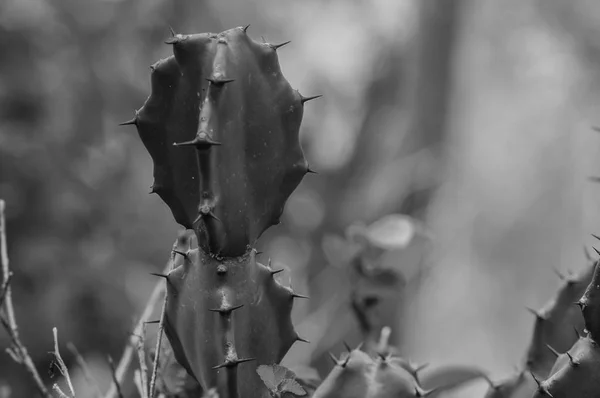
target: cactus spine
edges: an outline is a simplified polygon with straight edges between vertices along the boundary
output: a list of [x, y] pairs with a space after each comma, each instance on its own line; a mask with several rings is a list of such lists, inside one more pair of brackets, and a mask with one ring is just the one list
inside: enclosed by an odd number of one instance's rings
[[131, 121], [123, 124], [134, 124], [154, 163], [154, 182], [150, 193], [157, 193], [169, 207], [176, 221], [187, 229], [193, 229], [198, 241], [198, 248], [178, 252], [175, 267], [167, 276], [167, 299], [165, 331], [177, 360], [206, 390], [216, 387], [221, 398], [244, 398], [269, 397], [269, 392], [255, 371], [257, 365], [279, 363], [295, 341], [303, 341], [292, 328], [291, 313], [294, 299], [305, 297], [278, 283], [273, 276], [279, 271], [258, 263], [254, 245], [259, 236], [270, 226], [278, 223], [287, 199], [310, 170], [299, 142], [299, 131], [305, 102], [316, 97], [304, 97], [291, 87], [281, 72], [276, 51], [281, 45], [254, 42], [247, 34], [248, 27], [239, 27], [216, 34], [211, 33], [184, 35], [175, 33], [165, 42], [172, 45], [174, 55], [159, 61], [151, 67], [152, 93]]

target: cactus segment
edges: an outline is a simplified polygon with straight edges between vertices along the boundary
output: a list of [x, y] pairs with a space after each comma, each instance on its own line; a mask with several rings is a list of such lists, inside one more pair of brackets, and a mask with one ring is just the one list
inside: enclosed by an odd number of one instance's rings
[[594, 270], [594, 263], [590, 262], [588, 266], [578, 274], [572, 275], [559, 275], [562, 281], [561, 285], [554, 298], [543, 307], [540, 311], [530, 310], [535, 316], [534, 328], [530, 344], [525, 359], [525, 369], [532, 372], [538, 378], [545, 379], [549, 375], [550, 371], [556, 360], [556, 355], [548, 346], [558, 352], [563, 352], [569, 349], [578, 339], [577, 333], [572, 332], [574, 327], [577, 332], [583, 331], [584, 321], [580, 309], [574, 303], [581, 297], [592, 278]]
[[172, 45], [174, 55], [159, 61], [151, 67], [151, 94], [132, 120], [124, 124], [134, 124], [154, 163], [154, 180], [153, 189], [169, 207], [176, 221], [188, 229], [193, 228], [204, 251], [227, 257], [241, 257], [265, 230], [279, 221], [285, 202], [309, 170], [299, 140], [299, 131], [305, 102], [318, 97], [305, 97], [292, 88], [281, 72], [276, 50], [282, 46], [256, 42], [246, 34], [247, 27], [239, 27], [216, 34], [210, 33], [184, 35], [175, 33], [165, 42]]
[[596, 262], [592, 279], [580, 300], [576, 302], [581, 309], [585, 324], [586, 336], [581, 336], [567, 352], [559, 356], [550, 372], [550, 377], [543, 381], [536, 378], [537, 390], [533, 396], [535, 398], [549, 397], [558, 398], [569, 397], [588, 398], [597, 397], [600, 390], [600, 348], [598, 343], [600, 336], [600, 262]]
[[254, 249], [237, 258], [219, 259], [205, 253], [200, 249], [187, 251], [186, 256], [177, 256], [175, 269], [168, 274], [165, 330], [174, 351], [176, 360], [194, 376], [206, 391], [215, 386], [221, 396], [237, 398], [269, 397], [268, 391], [255, 371], [257, 365], [279, 363], [295, 341], [303, 341], [294, 330], [291, 320], [291, 311], [296, 294], [289, 288], [280, 285], [274, 277], [270, 268], [257, 262]]
[[335, 365], [329, 374], [313, 394], [313, 398], [401, 398], [426, 397], [433, 393], [433, 390], [425, 391], [410, 371], [403, 366], [404, 362], [398, 362], [395, 357], [383, 356], [373, 359], [367, 354], [355, 348], [341, 359], [332, 358]]

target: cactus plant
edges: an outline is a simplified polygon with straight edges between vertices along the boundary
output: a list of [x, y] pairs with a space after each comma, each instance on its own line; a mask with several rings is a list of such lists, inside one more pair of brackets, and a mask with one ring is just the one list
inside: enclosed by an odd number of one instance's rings
[[598, 345], [600, 341], [600, 262], [596, 262], [593, 277], [582, 297], [575, 303], [580, 307], [585, 323], [585, 335], [579, 337], [575, 343], [567, 352], [558, 355], [555, 363], [550, 372], [550, 376], [544, 381], [536, 380], [538, 387], [532, 398], [563, 398], [568, 397], [587, 398], [598, 397], [600, 390], [600, 349]]
[[415, 372], [407, 369], [402, 360], [398, 361], [390, 356], [380, 356], [374, 360], [358, 348], [347, 353], [343, 359], [332, 358], [336, 366], [313, 394], [313, 398], [403, 398], [428, 396], [433, 391], [425, 391], [421, 386], [415, 376]]
[[564, 275], [557, 272], [562, 282], [554, 297], [539, 310], [528, 309], [536, 316], [531, 337], [522, 365], [517, 373], [499, 382], [491, 384], [485, 396], [487, 398], [529, 398], [536, 391], [536, 384], [534, 380], [545, 379], [550, 375], [557, 358], [558, 352], [563, 352], [573, 345], [578, 339], [578, 335], [584, 332], [584, 320], [579, 309], [572, 304], [582, 295], [592, 279], [595, 263], [591, 259], [582, 271], [572, 275]]
[[194, 229], [199, 247], [180, 252], [174, 269], [167, 275], [159, 275], [167, 280], [167, 297], [165, 331], [177, 360], [206, 390], [216, 386], [220, 397], [269, 397], [268, 390], [255, 371], [258, 365], [279, 362], [295, 341], [304, 341], [296, 333], [291, 321], [293, 299], [305, 297], [278, 283], [274, 276], [278, 271], [258, 262], [254, 246], [259, 236], [269, 227], [278, 223], [287, 199], [310, 170], [298, 139], [304, 102], [318, 97], [305, 97], [292, 88], [281, 72], [276, 51], [282, 44], [258, 43], [249, 37], [246, 25], [216, 34], [210, 33], [184, 35], [175, 33], [165, 42], [172, 45], [174, 55], [159, 61], [151, 67], [152, 93], [132, 120], [122, 123], [135, 125], [142, 141], [154, 161], [154, 183], [151, 188], [169, 207], [176, 221], [187, 229]]

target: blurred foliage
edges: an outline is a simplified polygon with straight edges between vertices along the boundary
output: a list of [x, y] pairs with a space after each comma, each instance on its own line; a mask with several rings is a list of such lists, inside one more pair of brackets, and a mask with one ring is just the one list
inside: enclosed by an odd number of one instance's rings
[[[259, 249], [289, 271], [281, 278], [292, 278], [295, 289], [310, 294], [311, 301], [295, 306], [294, 317], [300, 335], [313, 342], [310, 349], [293, 347], [284, 363], [316, 366], [322, 376], [330, 367], [322, 357], [345, 334], [353, 345], [362, 337], [348, 299], [351, 282], [343, 267], [330, 266], [322, 249], [325, 236], [340, 235], [354, 222], [369, 224], [389, 213], [407, 214], [427, 224], [434, 237], [434, 247], [394, 251], [384, 260], [406, 271], [420, 261], [428, 271], [402, 295], [403, 314], [392, 328], [402, 353], [420, 362], [479, 364], [501, 378], [523, 357], [532, 323], [523, 305], [538, 306], [550, 297], [558, 282], [552, 276], [551, 268], [579, 270], [584, 265], [581, 250], [600, 215], [595, 198], [598, 188], [584, 179], [600, 167], [597, 157], [600, 141], [588, 129], [598, 122], [600, 44], [599, 3], [589, 0], [506, 1], [472, 0], [437, 2], [433, 0], [308, 1], [109, 0], [5, 0], [0, 3], [0, 169], [0, 196], [7, 201], [9, 253], [15, 274], [13, 295], [23, 338], [40, 369], [48, 368], [52, 326], [59, 327], [63, 342], [72, 341], [84, 355], [105, 390], [111, 382], [105, 355], [118, 357], [155, 281], [147, 274], [163, 268], [178, 227], [157, 195], [146, 195], [152, 180], [151, 161], [133, 129], [117, 128], [149, 94], [148, 66], [171, 52], [164, 43], [170, 24], [178, 32], [217, 31], [251, 23], [250, 34], [276, 42], [293, 41], [278, 53], [284, 74], [304, 95], [325, 94], [324, 98], [307, 106], [301, 133], [307, 159], [319, 175], [306, 179], [287, 204], [283, 223], [264, 234]], [[33, 396], [26, 374], [5, 355], [0, 356], [0, 392], [10, 387], [14, 397]], [[82, 376], [74, 369], [76, 389], [84, 390]], [[0, 346], [7, 346], [7, 337], [0, 333]], [[67, 364], [76, 369], [73, 358], [66, 356]]]

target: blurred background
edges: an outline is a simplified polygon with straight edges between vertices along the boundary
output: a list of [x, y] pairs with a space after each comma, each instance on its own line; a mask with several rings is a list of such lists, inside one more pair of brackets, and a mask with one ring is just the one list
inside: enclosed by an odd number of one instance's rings
[[[331, 366], [321, 359], [328, 349], [339, 353], [343, 337], [353, 346], [360, 341], [359, 325], [349, 304], [352, 281], [345, 278], [348, 261], [347, 228], [356, 223], [370, 224], [389, 214], [406, 214], [428, 231], [428, 237], [386, 252], [384, 262], [403, 276], [401, 295], [388, 298], [400, 309], [383, 321], [394, 329], [394, 343], [404, 355], [420, 363], [479, 365], [497, 379], [510, 374], [523, 357], [533, 323], [524, 306], [540, 308], [559, 285], [553, 269], [577, 271], [584, 266], [583, 245], [592, 246], [600, 211], [596, 200], [600, 187], [587, 179], [600, 173], [600, 136], [590, 128], [600, 121], [600, 3], [590, 0], [383, 0], [227, 1], [189, 0], [3, 0], [0, 5], [0, 197], [7, 202], [8, 251], [14, 273], [13, 300], [24, 343], [48, 382], [53, 326], [59, 328], [61, 343], [74, 342], [106, 391], [111, 381], [105, 355], [118, 358], [156, 282], [148, 273], [163, 269], [179, 227], [157, 195], [147, 195], [152, 181], [152, 163], [133, 126], [116, 126], [131, 117], [149, 95], [149, 65], [172, 53], [165, 43], [171, 25], [177, 33], [216, 32], [250, 23], [250, 36], [275, 43], [293, 41], [278, 53], [284, 76], [304, 95], [325, 95], [306, 104], [301, 136], [306, 158], [319, 175], [308, 175], [287, 203], [282, 224], [265, 232], [258, 246], [275, 264], [287, 268], [281, 280], [312, 299], [296, 303], [293, 318], [301, 336], [313, 342], [309, 346], [293, 346], [283, 363], [314, 366], [324, 377]], [[34, 396], [34, 388], [25, 371], [4, 354], [0, 356], [0, 389], [18, 397]], [[482, 397], [484, 382], [461, 394], [465, 397]], [[0, 332], [0, 348], [9, 346], [7, 334]], [[83, 381], [75, 369], [76, 390]], [[63, 349], [68, 366], [74, 359]]]

